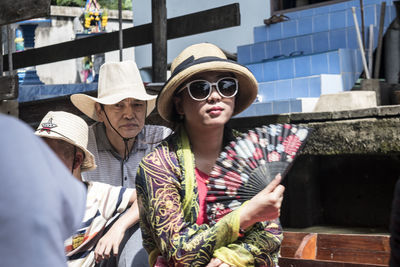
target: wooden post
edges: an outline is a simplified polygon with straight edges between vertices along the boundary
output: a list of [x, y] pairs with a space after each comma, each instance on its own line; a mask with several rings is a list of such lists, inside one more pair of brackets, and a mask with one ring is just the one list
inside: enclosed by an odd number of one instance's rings
[[118, 11], [119, 29], [119, 61], [123, 61], [123, 39], [122, 22], [122, 0], [118, 0]]
[[167, 19], [166, 0], [152, 0], [152, 28], [153, 32], [152, 49], [152, 64], [153, 68], [152, 75], [152, 82], [165, 82], [167, 74]]

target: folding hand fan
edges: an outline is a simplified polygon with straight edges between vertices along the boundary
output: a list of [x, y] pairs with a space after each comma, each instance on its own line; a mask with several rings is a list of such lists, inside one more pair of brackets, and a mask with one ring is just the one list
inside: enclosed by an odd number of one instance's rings
[[208, 190], [206, 198], [207, 208], [207, 216], [210, 224], [214, 224], [221, 218], [228, 213], [237, 208], [244, 202], [250, 199], [265, 188], [275, 177], [279, 173], [284, 177], [287, 173], [295, 158], [304, 144], [310, 132], [309, 128], [291, 124], [272, 124], [250, 130], [225, 147], [219, 156], [212, 170], [207, 184]]

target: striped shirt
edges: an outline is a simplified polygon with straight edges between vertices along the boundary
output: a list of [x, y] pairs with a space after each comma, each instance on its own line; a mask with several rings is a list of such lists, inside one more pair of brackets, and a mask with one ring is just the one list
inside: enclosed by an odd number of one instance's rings
[[154, 147], [161, 141], [170, 134], [171, 130], [168, 128], [162, 126], [150, 125], [145, 125], [141, 132], [137, 136], [127, 161], [125, 161], [112, 146], [107, 138], [104, 124], [100, 122], [97, 122], [89, 127], [89, 133], [88, 150], [93, 153], [97, 167], [95, 170], [82, 173], [82, 176], [85, 181], [94, 181], [101, 182], [117, 186], [121, 186], [129, 188], [135, 188], [135, 179], [138, 166], [143, 157], [153, 150]]
[[93, 182], [89, 182], [88, 187], [85, 214], [80, 228], [76, 231], [74, 235], [67, 239], [64, 243], [69, 267], [78, 266], [94, 266], [95, 261], [94, 256], [94, 250], [98, 240], [102, 237], [104, 228], [123, 212], [127, 209], [131, 197], [135, 189], [129, 189], [122, 187], [117, 187], [102, 183]]

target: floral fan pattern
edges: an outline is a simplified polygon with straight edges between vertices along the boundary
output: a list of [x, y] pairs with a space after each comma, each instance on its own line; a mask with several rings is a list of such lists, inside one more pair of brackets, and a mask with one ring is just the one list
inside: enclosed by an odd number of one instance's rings
[[225, 147], [218, 158], [216, 163], [212, 170], [207, 184], [208, 190], [206, 198], [207, 208], [207, 216], [210, 224], [214, 224], [221, 218], [228, 213], [237, 208], [244, 202], [250, 199], [267, 186], [275, 177], [279, 173], [284, 177], [287, 173], [295, 158], [304, 144], [310, 132], [309, 128], [291, 124], [271, 124], [250, 130]]

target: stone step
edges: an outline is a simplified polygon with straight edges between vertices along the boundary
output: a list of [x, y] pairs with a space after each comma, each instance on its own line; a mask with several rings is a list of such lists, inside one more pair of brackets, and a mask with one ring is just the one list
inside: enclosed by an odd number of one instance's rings
[[[323, 74], [339, 74], [345, 77], [358, 77], [363, 69], [359, 50], [351, 49], [338, 49], [331, 51], [282, 59], [268, 60], [264, 62], [246, 65], [254, 75], [259, 83], [273, 81], [297, 78]], [[344, 90], [350, 89], [353, 85], [345, 83], [344, 86]], [[355, 82], [354, 78], [350, 81]]]
[[[302, 54], [305, 55], [333, 50], [343, 48], [359, 49], [356, 37], [356, 30], [354, 26], [350, 27], [342, 28], [310, 34], [291, 37], [283, 39], [262, 42], [240, 46], [237, 48], [238, 62], [242, 64], [249, 64], [259, 62], [277, 57], [284, 56], [290, 57], [290, 55]], [[378, 28], [374, 26], [374, 49], [377, 45], [378, 33]], [[367, 26], [365, 29], [365, 39], [369, 41], [369, 30]]]
[[[254, 33], [254, 43], [277, 40], [297, 36], [327, 31], [349, 27], [354, 27], [354, 23], [351, 6], [346, 8], [346, 9], [334, 11], [322, 14], [315, 14], [308, 16], [295, 16], [287, 21], [269, 25], [256, 26], [253, 31]], [[380, 4], [364, 5], [364, 20], [365, 26], [369, 26], [371, 24], [375, 26], [379, 26]], [[387, 5], [385, 17], [385, 26], [387, 27], [395, 17], [396, 13], [394, 5]], [[360, 7], [357, 7], [357, 16], [359, 25], [361, 25]], [[329, 6], [325, 6], [327, 9]]]
[[299, 98], [297, 99], [279, 100], [262, 103], [254, 103], [244, 111], [234, 117], [234, 118], [249, 117], [270, 115], [274, 114], [278, 114], [298, 112], [312, 112], [319, 98]]
[[322, 94], [331, 94], [345, 91], [344, 90], [342, 75], [336, 75], [322, 74], [312, 76], [299, 78], [259, 83], [259, 89], [257, 99], [256, 101], [263, 103], [278, 100], [282, 100], [314, 97], [318, 98]]

